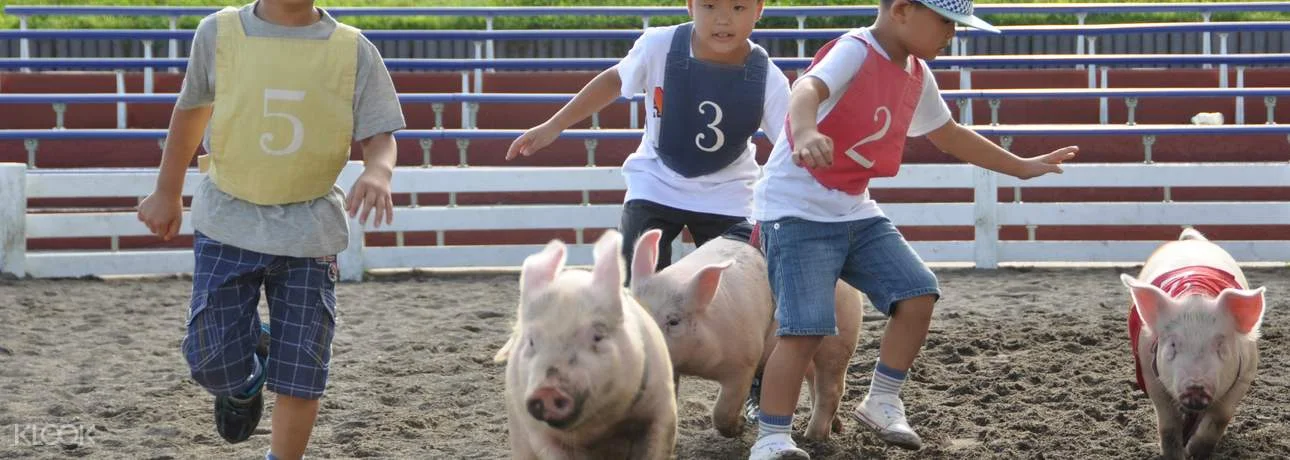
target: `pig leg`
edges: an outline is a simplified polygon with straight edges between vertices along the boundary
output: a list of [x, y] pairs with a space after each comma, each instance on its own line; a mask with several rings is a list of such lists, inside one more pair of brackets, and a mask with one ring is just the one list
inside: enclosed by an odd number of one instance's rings
[[659, 411], [658, 417], [651, 424], [645, 433], [633, 442], [627, 458], [633, 460], [666, 460], [671, 457], [675, 448], [675, 440], [677, 428], [677, 418], [674, 410]]
[[722, 382], [721, 387], [713, 411], [712, 417], [714, 426], [721, 435], [728, 438], [738, 437], [742, 434], [744, 427], [744, 422], [742, 414], [743, 404], [747, 399], [753, 379], [755, 369], [749, 369], [748, 372]]
[[1243, 379], [1238, 379], [1230, 390], [1206, 412], [1200, 421], [1195, 433], [1187, 443], [1186, 448], [1189, 455], [1198, 460], [1208, 458], [1223, 435], [1227, 426], [1234, 414], [1236, 405], [1241, 401], [1250, 388], [1252, 381]]
[[1185, 459], [1183, 435], [1184, 428], [1182, 415], [1172, 402], [1168, 400], [1167, 394], [1159, 397], [1153, 396], [1152, 399], [1155, 406], [1158, 422], [1158, 431], [1162, 457], [1167, 460], [1181, 460]]
[[835, 427], [840, 431], [840, 420], [836, 416], [840, 402], [844, 385], [845, 373], [834, 372], [824, 366], [817, 365], [812, 385], [812, 412], [804, 435], [809, 439], [817, 441], [826, 441]]
[[1224, 414], [1208, 413], [1201, 420], [1194, 436], [1187, 442], [1186, 451], [1193, 459], [1199, 460], [1208, 459], [1225, 430], [1231, 418]]
[[518, 415], [511, 411], [508, 420], [508, 432], [511, 451], [511, 458], [519, 460], [538, 460], [538, 456], [534, 451], [529, 441], [527, 434], [524, 429], [517, 420]]

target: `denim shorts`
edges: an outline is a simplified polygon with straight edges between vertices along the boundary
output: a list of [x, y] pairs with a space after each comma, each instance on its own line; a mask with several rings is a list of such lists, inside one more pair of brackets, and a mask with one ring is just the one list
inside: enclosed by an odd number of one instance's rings
[[895, 304], [902, 300], [930, 294], [938, 299], [941, 295], [936, 277], [888, 219], [882, 216], [855, 221], [839, 222], [816, 222], [793, 217], [761, 222], [758, 229], [761, 244], [767, 259], [770, 282], [777, 306], [775, 316], [780, 325], [776, 335], [824, 336], [837, 334], [834, 291], [837, 279], [841, 279], [865, 294], [877, 310], [888, 316], [893, 313]]

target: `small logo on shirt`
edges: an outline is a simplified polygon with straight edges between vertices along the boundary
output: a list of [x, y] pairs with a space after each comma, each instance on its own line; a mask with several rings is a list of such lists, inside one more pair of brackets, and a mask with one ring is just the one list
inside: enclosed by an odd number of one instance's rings
[[663, 90], [660, 86], [656, 86], [653, 91], [654, 113], [654, 118], [661, 118], [661, 114], [663, 110], [663, 105], [664, 95]]

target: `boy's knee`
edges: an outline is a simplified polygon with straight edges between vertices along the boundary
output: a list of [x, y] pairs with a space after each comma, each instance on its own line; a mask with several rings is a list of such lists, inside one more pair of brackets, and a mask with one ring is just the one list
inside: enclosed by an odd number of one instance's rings
[[778, 336], [776, 347], [792, 353], [793, 355], [808, 359], [818, 350], [822, 343], [825, 335], [814, 334], [806, 335], [798, 335], [789, 334]]
[[930, 321], [936, 302], [940, 297], [935, 294], [925, 294], [897, 301], [894, 306], [893, 317], [902, 317], [922, 319]]
[[236, 356], [228, 351], [230, 347], [223, 347], [221, 351], [215, 353], [204, 360], [198, 360], [198, 356], [193, 352], [189, 341], [185, 341], [185, 356], [189, 369], [189, 375], [197, 384], [215, 396], [227, 396], [232, 395], [242, 389], [247, 383], [254, 369], [253, 352], [249, 352], [244, 356]]
[[218, 396], [230, 395], [244, 385], [254, 369], [253, 355], [255, 347], [254, 338], [247, 336], [236, 336], [231, 338], [228, 330], [215, 323], [212, 313], [204, 309], [198, 309], [189, 323], [186, 334], [181, 343], [181, 348], [192, 379], [208, 391]]

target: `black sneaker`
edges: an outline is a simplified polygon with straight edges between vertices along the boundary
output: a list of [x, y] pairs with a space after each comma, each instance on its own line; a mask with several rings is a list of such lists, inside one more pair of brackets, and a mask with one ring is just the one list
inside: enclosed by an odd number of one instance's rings
[[[214, 419], [217, 430], [223, 439], [232, 445], [246, 440], [253, 434], [261, 418], [263, 410], [263, 385], [265, 378], [262, 374], [260, 381], [254, 390], [254, 394], [248, 399], [241, 399], [230, 396], [215, 397], [214, 408]], [[256, 354], [260, 359], [262, 367], [267, 364], [269, 334], [267, 325], [262, 325], [262, 330], [256, 349]], [[261, 372], [268, 372], [265, 368]]]

